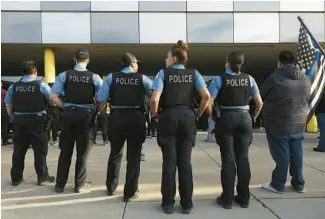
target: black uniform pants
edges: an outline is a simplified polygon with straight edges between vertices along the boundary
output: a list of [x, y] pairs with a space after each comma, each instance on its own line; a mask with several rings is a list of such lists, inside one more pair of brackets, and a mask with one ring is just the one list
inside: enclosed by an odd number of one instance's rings
[[111, 151], [109, 157], [107, 168], [107, 177], [106, 184], [108, 192], [114, 192], [118, 185], [119, 176], [121, 164], [121, 160], [123, 155], [123, 147], [126, 140], [127, 142], [127, 167], [125, 184], [124, 189], [124, 197], [129, 198], [133, 196], [138, 189], [138, 180], [140, 172], [141, 154], [142, 145], [144, 142], [146, 137], [145, 122], [145, 116], [141, 113], [139, 109], [114, 109], [111, 114], [109, 126], [112, 126], [111, 131]]
[[100, 126], [102, 134], [103, 140], [105, 142], [109, 141], [108, 140], [108, 129], [107, 124], [108, 126], [108, 120], [106, 116], [99, 116], [97, 122], [94, 127], [93, 130], [93, 141], [96, 141], [97, 134], [99, 126]]
[[252, 121], [251, 116], [248, 111], [242, 110], [222, 110], [220, 121], [215, 125], [220, 125], [222, 128], [216, 133], [219, 143], [222, 161], [221, 178], [223, 192], [221, 196], [224, 202], [228, 204], [232, 203], [234, 195], [234, 188], [236, 173], [236, 166], [237, 168], [237, 173], [238, 181], [236, 189], [240, 199], [244, 202], [248, 201], [250, 197], [249, 186], [251, 175], [248, 153], [250, 144], [252, 143]]
[[75, 167], [75, 187], [83, 186], [87, 175], [87, 160], [89, 152], [91, 148], [90, 139], [92, 128], [91, 126], [93, 113], [89, 111], [85, 110], [81, 110], [65, 109], [63, 117], [62, 131], [61, 132], [59, 142], [59, 147], [61, 151], [59, 157], [57, 173], [57, 178], [56, 183], [59, 188], [64, 188], [67, 182], [71, 163], [71, 159], [73, 154], [74, 146], [76, 141], [76, 145], [77, 157]]
[[7, 142], [9, 138], [8, 134], [9, 130], [9, 126], [10, 118], [7, 112], [5, 107], [1, 107], [1, 128], [2, 140], [3, 142]]
[[11, 176], [12, 182], [17, 182], [23, 179], [24, 164], [26, 152], [31, 144], [34, 152], [34, 164], [37, 175], [39, 180], [48, 180], [48, 171], [46, 159], [48, 151], [48, 144], [47, 146], [48, 134], [45, 129], [46, 123], [46, 116], [29, 115], [19, 116], [15, 115], [13, 126], [15, 134], [13, 140], [14, 149], [13, 152], [12, 161]]
[[51, 126], [52, 137], [53, 141], [56, 141], [58, 136], [59, 126], [59, 117], [55, 116], [52, 121]]
[[191, 160], [191, 152], [195, 144], [197, 128], [196, 127], [196, 117], [194, 111], [191, 109], [168, 109], [159, 114], [158, 129], [158, 143], [161, 148], [163, 157], [163, 164], [161, 188], [162, 198], [162, 206], [171, 205], [175, 203], [174, 199], [176, 191], [176, 181], [175, 183], [176, 166], [178, 170], [179, 186], [179, 192], [181, 199], [180, 203], [183, 208], [192, 208], [193, 206], [192, 200], [193, 190], [193, 182]]

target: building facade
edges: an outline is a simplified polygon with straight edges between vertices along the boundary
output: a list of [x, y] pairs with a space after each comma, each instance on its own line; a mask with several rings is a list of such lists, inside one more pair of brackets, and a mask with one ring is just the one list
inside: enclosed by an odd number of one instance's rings
[[1, 33], [1, 43], [66, 44], [156, 44], [173, 43], [179, 39], [183, 39], [190, 43], [281, 43], [296, 42], [299, 24], [296, 16], [301, 16], [318, 41], [325, 42], [324, 28], [325, 30], [324, 1], [287, 2], [265, 1], [171, 1], [84, 1], [77, 2], [73, 1], [6, 1], [1, 3]]

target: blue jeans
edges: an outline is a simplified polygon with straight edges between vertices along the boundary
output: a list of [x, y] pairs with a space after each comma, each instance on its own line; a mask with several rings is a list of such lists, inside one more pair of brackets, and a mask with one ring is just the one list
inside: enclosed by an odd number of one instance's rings
[[[272, 173], [272, 177], [271, 186], [279, 191], [284, 191], [284, 189], [287, 178], [288, 169], [290, 174], [292, 178], [291, 183], [293, 187], [297, 190], [302, 190], [304, 186], [303, 174], [302, 173], [303, 163], [302, 159], [303, 157], [302, 146], [302, 142], [304, 133], [285, 135], [280, 137], [276, 137], [267, 131], [266, 134], [268, 142], [271, 155], [276, 164], [276, 166]], [[290, 164], [290, 170], [289, 168]]]
[[325, 113], [320, 113], [316, 114], [318, 125], [320, 133], [320, 138], [318, 146], [318, 149], [322, 149], [325, 150]]

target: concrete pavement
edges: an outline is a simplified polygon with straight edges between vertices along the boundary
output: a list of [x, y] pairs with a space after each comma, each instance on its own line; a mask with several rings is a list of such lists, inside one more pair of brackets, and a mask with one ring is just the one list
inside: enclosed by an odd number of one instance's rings
[[[192, 159], [194, 183], [194, 209], [191, 215], [181, 215], [178, 195], [175, 207], [175, 214], [166, 216], [160, 209], [160, 202], [161, 196], [160, 191], [161, 169], [161, 153], [154, 139], [147, 139], [144, 148], [148, 155], [148, 161], [142, 162], [139, 188], [141, 196], [136, 201], [126, 204], [122, 202], [123, 187], [125, 172], [125, 156], [121, 171], [120, 185], [117, 191], [117, 195], [113, 197], [107, 197], [105, 184], [107, 160], [109, 153], [109, 147], [93, 146], [89, 159], [88, 179], [92, 181], [93, 187], [91, 192], [84, 194], [73, 194], [73, 184], [75, 155], [70, 171], [69, 182], [63, 194], [57, 194], [53, 192], [54, 184], [41, 187], [36, 186], [36, 178], [33, 166], [33, 154], [30, 149], [27, 155], [24, 174], [25, 180], [21, 185], [13, 188], [10, 184], [10, 172], [12, 149], [10, 145], [2, 147], [1, 181], [2, 207], [2, 219], [70, 219], [74, 218], [83, 219], [89, 218], [100, 219], [104, 218], [121, 219], [134, 219], [191, 218], [218, 219], [236, 218], [245, 219], [325, 219], [325, 154], [312, 152], [312, 148], [316, 145], [316, 135], [310, 133], [304, 143], [304, 172], [306, 183], [305, 194], [300, 194], [295, 192], [288, 186], [284, 195], [276, 194], [265, 191], [260, 188], [260, 184], [269, 181], [274, 164], [269, 154], [264, 133], [256, 133], [250, 151], [251, 168], [252, 172], [251, 189], [252, 198], [248, 209], [243, 209], [234, 204], [233, 210], [224, 210], [215, 203], [215, 198], [221, 193], [220, 172], [220, 153], [216, 144], [204, 143], [205, 135], [197, 134], [197, 146], [193, 149]], [[58, 146], [50, 146], [48, 158], [49, 170], [52, 175], [56, 175], [57, 162], [59, 151]], [[101, 143], [101, 138], [96, 142]]]

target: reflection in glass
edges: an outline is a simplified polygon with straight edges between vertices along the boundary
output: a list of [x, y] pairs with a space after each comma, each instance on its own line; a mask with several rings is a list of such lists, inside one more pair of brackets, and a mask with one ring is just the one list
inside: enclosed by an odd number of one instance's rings
[[90, 11], [90, 1], [42, 1], [41, 4], [42, 11]]
[[139, 4], [139, 11], [186, 11], [186, 1], [140, 1]]
[[4, 43], [41, 43], [41, 13], [37, 12], [1, 12], [1, 42]]
[[233, 15], [229, 13], [230, 14], [222, 13], [187, 13], [187, 20], [188, 42], [191, 43], [233, 43]]
[[234, 43], [264, 43], [279, 42], [279, 13], [234, 13]]
[[138, 1], [91, 1], [91, 11], [138, 11]]
[[324, 24], [325, 17], [323, 13], [299, 13], [301, 14], [293, 13], [281, 13], [280, 16], [280, 42], [297, 42], [298, 38], [300, 23], [297, 18], [297, 16], [300, 16], [304, 21], [313, 35], [318, 41], [323, 42], [325, 41]]
[[[91, 25], [92, 43], [139, 43], [139, 32], [138, 17], [138, 13], [93, 13], [91, 16]], [[105, 24], [109, 24], [104, 27], [102, 26]]]
[[90, 43], [90, 13], [56, 13], [42, 12], [42, 42], [45, 43]]
[[235, 1], [234, 4], [234, 11], [279, 11], [280, 9], [280, 2], [278, 1]]
[[167, 43], [176, 43], [180, 39], [186, 40], [186, 13], [140, 13], [139, 17], [140, 23], [140, 43], [160, 43], [158, 44]]

